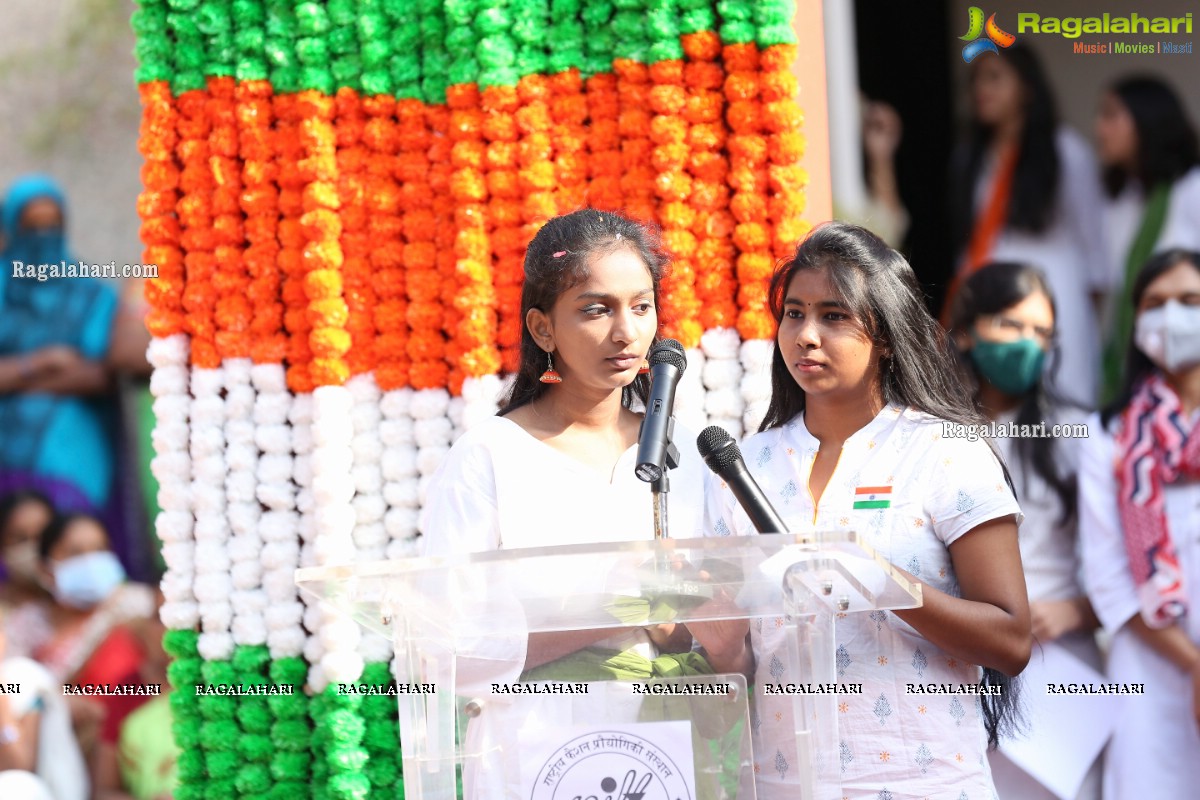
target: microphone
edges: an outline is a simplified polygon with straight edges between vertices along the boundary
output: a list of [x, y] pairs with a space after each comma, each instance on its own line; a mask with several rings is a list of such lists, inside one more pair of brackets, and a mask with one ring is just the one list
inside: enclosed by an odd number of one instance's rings
[[651, 483], [660, 480], [664, 473], [664, 461], [671, 456], [667, 468], [677, 466], [678, 453], [671, 452], [670, 438], [673, 432], [673, 402], [679, 380], [686, 367], [686, 359], [682, 345], [674, 339], [665, 339], [654, 345], [648, 357], [651, 380], [651, 392], [646, 404], [645, 415], [641, 425], [635, 472], [638, 478]]
[[732, 436], [720, 426], [709, 426], [703, 430], [697, 439], [697, 447], [706, 464], [714, 473], [725, 481], [759, 533], [787, 533], [787, 528], [782, 519], [771, 505], [746, 467], [741, 452]]

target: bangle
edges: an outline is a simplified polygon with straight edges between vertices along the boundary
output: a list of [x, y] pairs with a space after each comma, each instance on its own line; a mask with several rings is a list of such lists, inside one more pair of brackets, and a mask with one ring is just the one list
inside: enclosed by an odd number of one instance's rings
[[20, 738], [20, 732], [16, 725], [10, 723], [0, 726], [0, 745], [11, 744], [16, 743]]

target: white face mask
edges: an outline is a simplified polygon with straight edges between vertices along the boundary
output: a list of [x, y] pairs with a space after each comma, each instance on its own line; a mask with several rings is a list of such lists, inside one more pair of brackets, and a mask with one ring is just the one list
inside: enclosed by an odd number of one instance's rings
[[1143, 311], [1137, 318], [1134, 337], [1136, 346], [1159, 367], [1171, 373], [1200, 364], [1200, 307], [1184, 305], [1173, 298], [1160, 307]]

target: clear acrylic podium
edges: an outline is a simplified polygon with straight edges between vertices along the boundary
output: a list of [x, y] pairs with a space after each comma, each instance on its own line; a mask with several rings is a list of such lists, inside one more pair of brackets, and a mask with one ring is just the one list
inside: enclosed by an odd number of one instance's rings
[[[749, 719], [756, 690], [742, 676], [716, 675], [625, 680], [519, 683], [530, 634], [639, 627], [665, 623], [765, 617], [786, 628], [794, 662], [810, 684], [837, 684], [834, 629], [838, 615], [920, 606], [920, 590], [848, 531], [648, 541], [506, 550], [444, 558], [420, 558], [297, 570], [297, 585], [394, 642], [405, 794], [409, 800], [454, 800], [462, 777], [504, 774], [503, 787], [474, 792], [490, 800], [558, 798], [625, 796], [607, 776], [595, 790], [566, 787], [570, 773], [579, 783], [589, 756], [620, 740], [633, 760], [636, 724], [669, 735], [671, 748], [689, 749], [681, 724], [690, 728], [693, 774], [685, 789], [666, 787], [671, 796], [693, 793], [695, 800], [755, 798]], [[797, 797], [814, 800], [838, 797], [836, 694], [792, 693], [796, 724], [795, 761], [804, 780]], [[597, 739], [573, 734], [593, 730], [620, 732]], [[660, 766], [658, 778], [679, 771]], [[554, 734], [563, 746], [552, 751]], [[491, 735], [480, 734], [493, 721]]]

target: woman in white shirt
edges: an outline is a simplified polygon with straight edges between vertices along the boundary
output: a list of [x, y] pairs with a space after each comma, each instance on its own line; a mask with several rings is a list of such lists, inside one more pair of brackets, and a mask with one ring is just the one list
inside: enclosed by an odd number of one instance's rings
[[1081, 135], [1058, 124], [1054, 100], [1045, 73], [1032, 50], [1019, 42], [998, 55], [983, 54], [971, 64], [971, 122], [968, 135], [953, 164], [955, 187], [952, 202], [957, 219], [954, 228], [960, 255], [957, 283], [986, 263], [1004, 261], [1030, 264], [1044, 270], [1057, 301], [1062, 359], [1055, 387], [1059, 393], [1085, 405], [1094, 404], [1100, 356], [1095, 309], [1099, 298], [1109, 291], [1112, 278], [1101, 230], [1102, 191], [1094, 159]]
[[[587, 209], [549, 220], [529, 245], [525, 256], [519, 371], [498, 415], [473, 427], [457, 441], [431, 481], [420, 521], [424, 555], [457, 554], [501, 549], [648, 539], [654, 536], [652, 493], [634, 473], [641, 415], [630, 407], [648, 396], [647, 354], [658, 337], [659, 283], [667, 262], [653, 234], [643, 226], [613, 213]], [[580, 680], [580, 655], [598, 670], [610, 659], [644, 662], [648, 677], [663, 662], [651, 660], [663, 652], [675, 652], [680, 668], [712, 671], [691, 649], [692, 637], [684, 626], [661, 625], [648, 628], [532, 634], [527, 640], [496, 642], [471, 652], [469, 669], [460, 669], [460, 683], [513, 682], [536, 667], [541, 680], [553, 674], [554, 663], [570, 655], [573, 680]], [[497, 724], [472, 726], [482, 749], [509, 753], [495, 761], [470, 765], [465, 774], [467, 797], [498, 798], [512, 794], [518, 765], [513, 753], [517, 729], [536, 718], [569, 725], [567, 708], [558, 696], [541, 707], [531, 701], [507, 717], [498, 713], [507, 700], [495, 696], [484, 715]], [[674, 437], [681, 452], [679, 468], [670, 472], [668, 534], [676, 538], [700, 535], [705, 471], [695, 448], [695, 437], [678, 428]], [[571, 576], [542, 576], [550, 585]]]
[[1114, 274], [1111, 282], [1116, 290], [1106, 314], [1114, 324], [1104, 326], [1109, 333], [1104, 352], [1105, 401], [1112, 400], [1121, 383], [1124, 350], [1132, 328], [1133, 305], [1129, 295], [1138, 271], [1154, 252], [1173, 247], [1200, 249], [1200, 159], [1196, 133], [1176, 92], [1162, 80], [1149, 76], [1135, 76], [1117, 81], [1102, 95], [1094, 133], [1107, 196], [1103, 215], [1106, 244]]
[[[836, 667], [839, 682], [863, 685], [863, 692], [838, 698], [839, 741], [832, 753], [817, 746], [821, 785], [841, 785], [840, 797], [992, 797], [993, 789], [984, 750], [1011, 718], [1012, 686], [1007, 677], [1021, 672], [1030, 655], [1030, 620], [1017, 540], [1018, 509], [1001, 462], [985, 440], [953, 437], [952, 423], [983, 424], [956, 372], [947, 336], [926, 310], [916, 278], [906, 260], [870, 232], [841, 222], [817, 227], [773, 278], [769, 295], [779, 326], [772, 364], [773, 397], [761, 429], [743, 443], [750, 471], [792, 532], [853, 528], [882, 556], [922, 584], [922, 608], [849, 616], [836, 622]], [[752, 720], [759, 798], [794, 798], [801, 771], [789, 699], [759, 692]], [[751, 627], [757, 685], [806, 681], [789, 657], [780, 627], [755, 620]], [[750, 535], [755, 530], [728, 490], [713, 482], [708, 500], [709, 529], [716, 535]], [[908, 691], [907, 684], [956, 686], [954, 694], [923, 694]], [[1000, 687], [998, 697], [966, 693], [979, 683]]]
[[[1088, 416], [1080, 409], [1058, 398], [1043, 381], [1044, 362], [1056, 355], [1057, 332], [1054, 301], [1046, 278], [1036, 267], [996, 262], [980, 269], [963, 284], [951, 313], [951, 332], [961, 354], [962, 367], [982, 412], [1004, 430], [1030, 430], [1032, 435], [998, 435], [994, 440], [1011, 474], [1024, 517], [1019, 536], [1022, 563], [1029, 595], [1033, 635], [1042, 647], [1052, 642], [1097, 671], [1102, 666], [1094, 631], [1098, 623], [1083, 589], [1078, 551], [1076, 486], [1082, 437], [1074, 438]], [[990, 759], [999, 796], [1052, 800], [1057, 796], [1020, 771], [1007, 759], [993, 752]], [[1039, 731], [1030, 731], [1040, 747], [1052, 749], [1057, 767], [1069, 775], [1088, 773], [1089, 763], [1079, 763], [1078, 749], [1063, 747], [1063, 742], [1037, 738]], [[1100, 765], [1093, 762], [1087, 781], [1076, 796], [1081, 800], [1099, 797]], [[1038, 703], [1041, 693], [1026, 694], [1026, 703]], [[1063, 682], [1077, 681], [1078, 674], [1059, 676]]]
[[1081, 454], [1080, 507], [1085, 585], [1099, 620], [1112, 635], [1108, 667], [1109, 682], [1144, 685], [1144, 694], [1125, 698], [1119, 724], [1105, 755], [1104, 796], [1116, 800], [1140, 797], [1193, 797], [1200, 780], [1200, 623], [1200, 453], [1200, 251], [1168, 250], [1153, 257], [1139, 273], [1131, 289], [1136, 312], [1132, 342], [1128, 345], [1124, 387], [1116, 402], [1088, 423], [1093, 433]]

